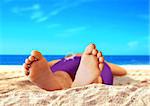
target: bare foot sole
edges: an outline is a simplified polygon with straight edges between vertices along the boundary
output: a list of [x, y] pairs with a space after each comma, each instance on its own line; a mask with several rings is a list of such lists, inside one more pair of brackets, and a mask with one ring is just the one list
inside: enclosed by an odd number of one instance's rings
[[85, 50], [82, 56], [80, 64], [76, 74], [75, 79], [72, 85], [72, 87], [85, 85], [90, 84], [96, 80], [99, 79], [99, 76], [103, 68], [103, 64], [104, 58], [102, 57], [102, 53], [97, 51], [96, 47], [94, 46], [96, 45], [90, 44]]
[[25, 60], [25, 62], [23, 66], [24, 68], [25, 74], [29, 79], [31, 82], [35, 84], [41, 88], [45, 89], [46, 90], [53, 90], [58, 88], [59, 90], [59, 86], [56, 84], [56, 80], [52, 72], [51, 71], [47, 61], [41, 54], [40, 52], [36, 51], [32, 51], [31, 56], [29, 56], [29, 58]]

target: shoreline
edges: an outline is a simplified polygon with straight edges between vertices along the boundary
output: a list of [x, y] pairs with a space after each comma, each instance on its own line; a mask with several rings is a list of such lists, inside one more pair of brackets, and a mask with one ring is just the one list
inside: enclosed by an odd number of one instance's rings
[[[148, 65], [117, 65], [124, 68], [127, 70], [138, 70], [136, 69], [141, 70], [150, 70], [150, 64], [146, 64]], [[22, 65], [0, 65], [0, 71], [9, 71], [22, 70]]]

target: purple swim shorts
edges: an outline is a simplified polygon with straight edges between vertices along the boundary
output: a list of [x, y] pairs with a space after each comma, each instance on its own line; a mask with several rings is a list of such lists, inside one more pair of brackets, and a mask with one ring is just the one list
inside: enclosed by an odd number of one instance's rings
[[[70, 76], [72, 79], [73, 81], [75, 78], [75, 76], [80, 63], [81, 58], [80, 56], [76, 56], [70, 59], [66, 59], [64, 58], [62, 59], [51, 67], [52, 72], [61, 71], [59, 70], [67, 72]], [[109, 85], [113, 85], [113, 77], [112, 72], [110, 68], [106, 62], [104, 62], [104, 67], [100, 75], [102, 79], [102, 83], [105, 84]]]

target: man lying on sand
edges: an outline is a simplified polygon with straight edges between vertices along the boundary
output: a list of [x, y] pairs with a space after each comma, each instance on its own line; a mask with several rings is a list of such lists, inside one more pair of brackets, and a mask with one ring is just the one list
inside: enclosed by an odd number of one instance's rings
[[[111, 76], [115, 75], [117, 76], [121, 76], [126, 74], [126, 70], [120, 67], [110, 63], [106, 62], [104, 62], [104, 57], [103, 57], [101, 52], [98, 52], [95, 45], [93, 44], [89, 44], [91, 45], [88, 45], [82, 55], [80, 54], [74, 55], [76, 56], [71, 56], [66, 58], [49, 62], [44, 58], [40, 52], [36, 51], [32, 51], [31, 56], [29, 56], [29, 58], [25, 60], [25, 62], [23, 66], [25, 74], [29, 79], [30, 81], [38, 86], [43, 89], [48, 90], [58, 90], [63, 89], [80, 86], [86, 85], [94, 83], [98, 83], [109, 82], [108, 84], [111, 85], [112, 83], [112, 81]], [[110, 75], [110, 79], [107, 78], [107, 76], [109, 77]]]

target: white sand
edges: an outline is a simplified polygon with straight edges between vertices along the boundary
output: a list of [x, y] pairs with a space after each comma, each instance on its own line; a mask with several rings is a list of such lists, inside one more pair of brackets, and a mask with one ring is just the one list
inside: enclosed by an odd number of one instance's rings
[[11, 105], [18, 106], [46, 106], [44, 105], [53, 106], [150, 106], [150, 65], [127, 65], [125, 66], [121, 66], [127, 69], [128, 73], [126, 76], [120, 77], [114, 77], [114, 84], [115, 85], [111, 86], [100, 84], [93, 84], [82, 87], [75, 88], [71, 88], [66, 90], [52, 91], [46, 91], [39, 88], [28, 81], [26, 77], [25, 78], [21, 70], [23, 68], [20, 66], [0, 66], [0, 106], [13, 106]]

